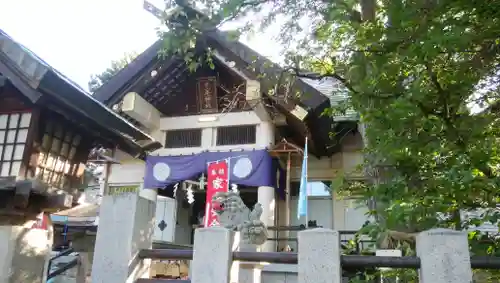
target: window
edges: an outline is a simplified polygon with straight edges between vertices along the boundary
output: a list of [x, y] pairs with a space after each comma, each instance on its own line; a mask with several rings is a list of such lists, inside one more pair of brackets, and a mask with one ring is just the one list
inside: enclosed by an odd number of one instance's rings
[[[308, 197], [331, 197], [331, 193], [330, 182], [316, 181], [308, 181], [307, 184], [307, 193]], [[292, 196], [299, 196], [300, 182], [292, 182], [291, 187], [292, 192]]]
[[331, 197], [331, 190], [329, 186], [323, 182], [321, 181], [312, 181], [307, 183], [308, 196], [315, 197]]
[[167, 131], [166, 135], [165, 148], [184, 148], [197, 147], [201, 147], [202, 133], [202, 129], [188, 129], [186, 130], [177, 130]]
[[63, 127], [63, 125], [50, 122], [46, 122], [41, 141], [41, 150], [39, 157], [38, 167], [36, 171], [36, 175], [49, 185], [59, 188], [62, 188], [71, 186], [71, 181], [78, 171], [79, 163], [77, 160], [77, 150], [81, 141], [81, 136], [70, 130], [69, 127]]
[[252, 144], [256, 143], [256, 125], [244, 125], [246, 126], [241, 126], [221, 127], [217, 128], [217, 137], [216, 146], [232, 145], [247, 144]]
[[31, 118], [31, 113], [14, 113], [12, 114], [0, 114], [0, 177], [18, 176], [21, 166]]

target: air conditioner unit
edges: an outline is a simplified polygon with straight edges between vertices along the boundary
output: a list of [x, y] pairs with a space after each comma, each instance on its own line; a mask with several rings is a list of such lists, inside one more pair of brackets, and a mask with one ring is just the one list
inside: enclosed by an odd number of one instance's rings
[[145, 127], [151, 131], [156, 129], [159, 127], [160, 119], [160, 112], [153, 106], [138, 94], [134, 92], [129, 92], [131, 93], [127, 93], [123, 99], [121, 108], [122, 112], [126, 114], [140, 123]]
[[247, 101], [256, 100], [261, 98], [260, 86], [260, 82], [253, 80], [247, 80], [246, 83], [246, 99]]

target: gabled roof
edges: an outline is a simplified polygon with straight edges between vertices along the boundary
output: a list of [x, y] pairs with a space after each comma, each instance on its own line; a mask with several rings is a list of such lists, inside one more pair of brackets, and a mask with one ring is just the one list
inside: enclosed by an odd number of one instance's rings
[[[340, 83], [340, 82], [332, 78], [325, 78], [318, 80], [311, 79], [307, 78], [301, 78], [304, 82], [310, 85], [326, 96], [329, 97], [331, 106], [333, 107], [338, 105], [346, 101], [348, 97], [348, 93]], [[333, 121], [358, 121], [359, 117], [357, 113], [352, 109], [348, 109], [343, 115], [338, 115], [333, 117]]]
[[162, 42], [159, 40], [152, 45], [142, 53], [137, 56], [134, 60], [116, 74], [108, 81], [100, 87], [93, 93], [93, 97], [99, 101], [109, 106], [113, 103], [111, 101], [114, 95], [119, 94], [121, 89], [129, 82], [135, 79], [146, 69], [158, 58], [158, 54], [162, 46]]
[[[62, 106], [81, 121], [87, 123], [93, 128], [106, 135], [125, 150], [134, 155], [138, 153], [132, 151], [142, 151], [141, 143], [154, 143], [154, 139], [144, 132], [134, 126], [106, 106], [71, 80], [52, 67], [30, 50], [7, 35], [4, 31], [0, 30], [0, 72], [24, 95], [34, 103], [40, 103], [41, 96], [47, 96], [53, 101]], [[156, 148], [161, 145], [157, 143]]]
[[288, 142], [284, 137], [279, 143], [274, 145], [269, 151], [272, 153], [276, 154], [289, 153], [298, 153], [302, 155], [304, 154], [304, 149], [290, 142]]
[[[158, 40], [128, 65], [98, 89], [94, 92], [94, 97], [105, 104], [109, 105], [118, 101], [115, 99], [117, 95], [121, 97], [124, 94], [119, 92], [126, 84], [139, 76], [143, 70], [145, 70], [157, 59], [163, 45], [161, 40]], [[265, 72], [277, 74], [283, 71], [281, 67], [258, 53], [239, 41], [231, 40], [226, 33], [218, 30], [207, 32], [208, 38], [215, 41], [224, 48], [230, 51], [248, 65], [259, 66], [265, 66]], [[331, 84], [329, 89], [323, 87], [322, 90], [315, 88], [315, 84], [311, 83], [314, 80], [299, 79], [296, 83], [305, 91], [307, 91], [309, 95], [301, 97], [301, 101], [304, 106], [313, 108], [329, 100], [329, 95], [324, 95], [327, 93], [333, 93], [338, 84]]]
[[[346, 98], [339, 83], [332, 79], [317, 81], [299, 78], [294, 82], [294, 90], [306, 94], [299, 97], [297, 103], [309, 112], [305, 122], [312, 133], [315, 148], [321, 149], [323, 155], [329, 155], [338, 149], [328, 146], [332, 143], [330, 133], [335, 130], [336, 122], [346, 120], [356, 122], [357, 116], [353, 113], [348, 113], [343, 117], [333, 118], [322, 115], [325, 109]], [[214, 28], [204, 32], [204, 43], [224, 53], [223, 55], [235, 61], [236, 65], [239, 69], [254, 73], [254, 77], [259, 78], [260, 73], [266, 73], [267, 77], [277, 77], [284, 70], [279, 66], [239, 41], [233, 40], [227, 33]], [[142, 75], [159, 61], [158, 55], [163, 45], [160, 39], [113, 77], [105, 84], [95, 91], [94, 97], [109, 106], [117, 103], [123, 98], [127, 91]], [[184, 7], [190, 14], [200, 14], [195, 10], [189, 7]], [[176, 55], [169, 59], [165, 60], [167, 65], [176, 60]], [[263, 85], [262, 91], [266, 93], [266, 87], [271, 87]], [[337, 98], [337, 93], [343, 94]], [[249, 69], [260, 70], [256, 72]]]

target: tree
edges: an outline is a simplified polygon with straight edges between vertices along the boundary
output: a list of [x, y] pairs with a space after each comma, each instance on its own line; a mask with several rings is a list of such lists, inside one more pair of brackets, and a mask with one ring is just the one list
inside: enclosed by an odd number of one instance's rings
[[[203, 36], [204, 27], [231, 19], [240, 19], [256, 13], [263, 14], [265, 18], [260, 25], [250, 22], [244, 31], [268, 25], [278, 18], [282, 20], [281, 41], [291, 47], [286, 55], [285, 70], [290, 77], [306, 77], [317, 79], [328, 77], [338, 80], [349, 93], [349, 104], [360, 114], [366, 145], [366, 170], [371, 182], [354, 185], [339, 178], [335, 190], [347, 191], [366, 200], [376, 200], [380, 205], [370, 212], [381, 221], [362, 230], [384, 237], [384, 243], [406, 243], [411, 250], [413, 233], [436, 227], [444, 227], [459, 230], [473, 227], [486, 222], [498, 223], [500, 151], [499, 145], [499, 117], [496, 105], [499, 99], [500, 27], [500, 1], [435, 0], [336, 0], [332, 1], [316, 0], [269, 1], [265, 0], [206, 0], [201, 4], [212, 9], [206, 11], [210, 16], [202, 22], [180, 27], [177, 21], [165, 21], [170, 31], [163, 35], [170, 51], [187, 54], [195, 41]], [[476, 231], [469, 233], [473, 254], [499, 254], [499, 242]], [[465, 218], [463, 212], [477, 212], [481, 212]], [[477, 113], [474, 109], [485, 107], [489, 110]], [[183, 39], [173, 44], [172, 35]], [[330, 114], [335, 114], [339, 110], [333, 108]]]
[[89, 90], [93, 93], [104, 84], [108, 81], [121, 70], [136, 58], [138, 55], [135, 51], [130, 53], [125, 53], [119, 60], [115, 60], [111, 61], [111, 66], [106, 69], [106, 70], [99, 74], [91, 75], [91, 79], [88, 83]]

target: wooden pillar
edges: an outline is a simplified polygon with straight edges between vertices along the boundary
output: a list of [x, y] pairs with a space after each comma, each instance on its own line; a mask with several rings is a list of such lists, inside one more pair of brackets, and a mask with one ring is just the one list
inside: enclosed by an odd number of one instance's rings
[[[285, 226], [290, 226], [291, 219], [290, 214], [291, 191], [291, 152], [288, 152], [287, 157], [286, 174], [286, 181], [285, 202], [285, 216], [286, 218], [285, 222]], [[285, 238], [289, 238], [290, 233], [291, 232], [287, 231], [285, 233]], [[289, 244], [287, 240], [286, 245], [287, 247]]]

